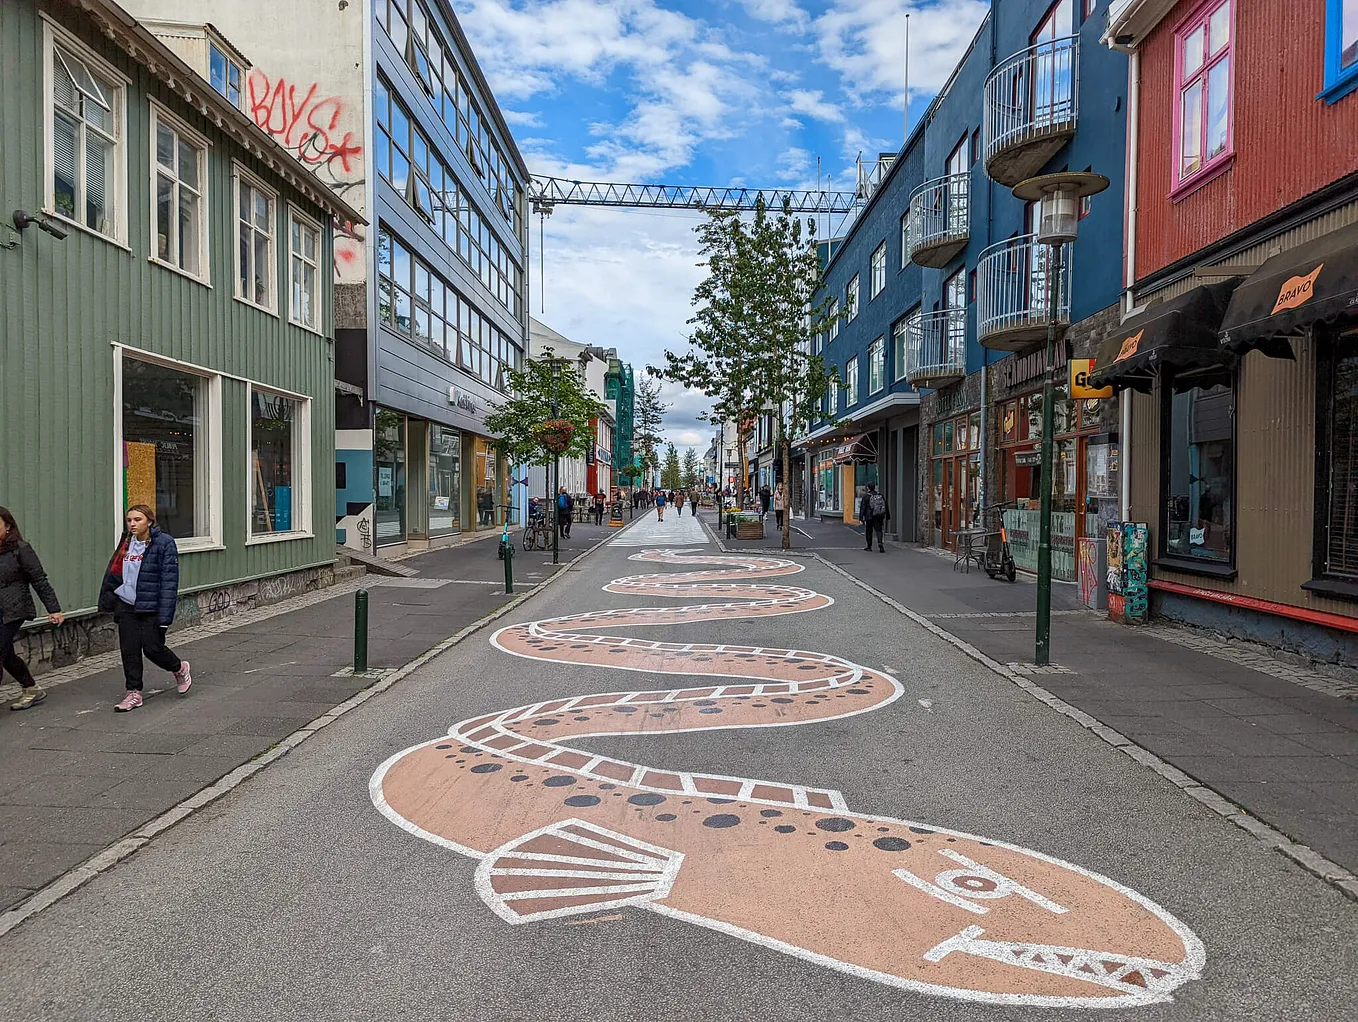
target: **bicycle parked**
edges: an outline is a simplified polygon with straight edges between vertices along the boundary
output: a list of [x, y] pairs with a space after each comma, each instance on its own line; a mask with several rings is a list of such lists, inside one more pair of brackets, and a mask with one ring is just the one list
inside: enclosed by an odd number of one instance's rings
[[529, 515], [523, 529], [522, 544], [524, 551], [530, 551], [540, 547], [545, 549], [551, 546], [553, 525], [548, 509], [540, 509]]

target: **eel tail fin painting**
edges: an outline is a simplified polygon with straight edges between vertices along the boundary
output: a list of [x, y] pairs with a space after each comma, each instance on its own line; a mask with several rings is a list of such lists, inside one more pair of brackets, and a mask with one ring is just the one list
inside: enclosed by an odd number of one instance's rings
[[500, 918], [515, 924], [597, 912], [601, 910], [660, 901], [669, 894], [683, 859], [683, 854], [575, 819], [566, 819], [519, 836], [491, 851], [480, 862], [474, 878], [477, 893]]

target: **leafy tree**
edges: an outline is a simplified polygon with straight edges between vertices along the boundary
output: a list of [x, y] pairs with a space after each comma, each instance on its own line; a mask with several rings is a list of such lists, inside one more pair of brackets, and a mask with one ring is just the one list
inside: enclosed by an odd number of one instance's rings
[[633, 446], [634, 460], [642, 468], [636, 475], [644, 478], [648, 486], [660, 465], [657, 450], [661, 441], [660, 431], [663, 417], [669, 406], [660, 400], [660, 381], [648, 373], [639, 377], [635, 390], [633, 418], [634, 424]]
[[667, 445], [661, 476], [661, 488], [667, 490], [676, 490], [682, 486], [682, 472], [679, 459], [675, 445], [671, 442]]
[[[554, 455], [583, 458], [591, 451], [595, 441], [592, 422], [606, 410], [588, 389], [583, 378], [569, 358], [557, 357], [549, 347], [542, 356], [526, 359], [521, 367], [508, 373], [508, 397], [485, 418], [488, 431], [497, 436], [495, 446], [512, 464], [545, 465], [552, 463]], [[550, 440], [565, 438], [568, 433], [570, 437], [559, 450], [553, 450]]]
[[702, 479], [702, 468], [699, 456], [695, 448], [690, 447], [685, 450], [682, 461], [682, 474], [683, 486], [691, 490], [698, 487]]
[[[827, 329], [833, 317], [829, 295], [813, 301], [823, 282], [823, 269], [816, 249], [814, 220], [801, 221], [787, 207], [772, 215], [761, 199], [749, 220], [730, 212], [713, 212], [697, 230], [709, 275], [696, 287], [692, 302], [698, 311], [690, 321], [694, 328], [688, 353], [665, 352], [665, 367], [654, 372], [714, 398], [710, 419], [738, 422], [743, 443], [759, 413], [773, 415], [776, 447], [780, 448], [784, 480], [790, 479], [791, 444], [817, 417], [821, 398], [838, 383], [837, 373], [812, 352], [812, 337]], [[784, 515], [783, 548], [790, 547], [791, 515]]]

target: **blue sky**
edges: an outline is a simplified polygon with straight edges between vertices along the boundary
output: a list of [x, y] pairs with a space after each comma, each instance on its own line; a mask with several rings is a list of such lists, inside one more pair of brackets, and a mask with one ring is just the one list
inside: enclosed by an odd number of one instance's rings
[[[688, 184], [814, 187], [818, 160], [832, 187], [852, 190], [858, 154], [867, 162], [902, 145], [905, 13], [910, 13], [910, 98], [913, 124], [951, 72], [989, 5], [979, 0], [541, 0], [452, 0], [531, 171], [576, 179]], [[684, 349], [691, 292], [702, 274], [691, 229], [701, 216], [681, 211], [624, 211], [559, 207], [545, 223], [545, 281], [539, 273], [539, 222], [532, 218], [531, 314], [573, 339], [617, 348], [637, 369], [660, 360], [663, 349]], [[681, 446], [705, 447], [712, 429], [696, 420], [705, 399], [667, 387], [667, 434]]]

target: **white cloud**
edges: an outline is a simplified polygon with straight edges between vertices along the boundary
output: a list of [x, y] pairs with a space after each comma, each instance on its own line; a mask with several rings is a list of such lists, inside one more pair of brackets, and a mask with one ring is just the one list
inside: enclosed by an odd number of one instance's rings
[[502, 113], [506, 122], [512, 127], [543, 127], [540, 115], [533, 112], [508, 109], [502, 109]]
[[739, 0], [740, 4], [752, 18], [775, 25], [799, 28], [804, 27], [808, 22], [807, 13], [793, 0]]
[[905, 86], [904, 46], [906, 13], [910, 13], [910, 91], [913, 96], [933, 96], [946, 81], [990, 6], [983, 0], [842, 0], [815, 20], [813, 27], [820, 60], [839, 74], [847, 92], [863, 103], [899, 102]]
[[792, 89], [784, 95], [788, 108], [795, 113], [803, 114], [828, 123], [838, 123], [844, 121], [844, 113], [838, 105], [825, 99], [823, 90]]

